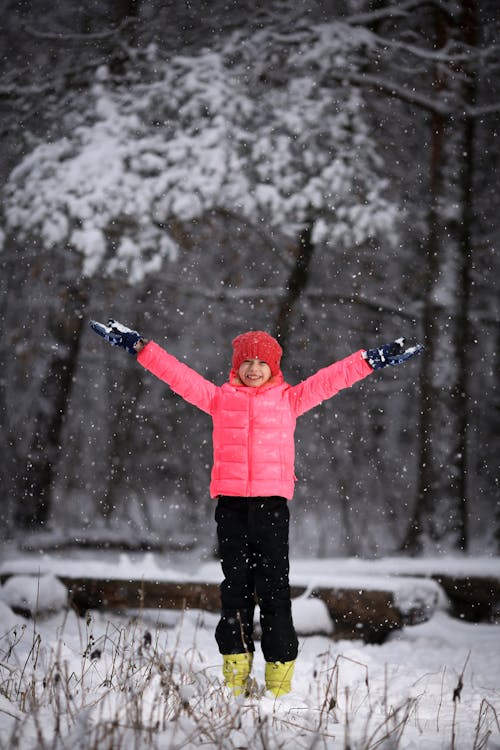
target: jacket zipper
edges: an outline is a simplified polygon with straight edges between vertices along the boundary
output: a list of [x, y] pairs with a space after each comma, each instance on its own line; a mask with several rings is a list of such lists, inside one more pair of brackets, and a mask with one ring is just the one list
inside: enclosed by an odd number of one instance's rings
[[251, 496], [252, 469], [251, 471], [252, 466], [251, 461], [252, 456], [252, 452], [253, 424], [253, 415], [254, 411], [253, 404], [253, 399], [255, 398], [255, 394], [252, 394], [249, 399], [249, 417], [248, 415], [249, 423], [247, 449], [247, 496]]

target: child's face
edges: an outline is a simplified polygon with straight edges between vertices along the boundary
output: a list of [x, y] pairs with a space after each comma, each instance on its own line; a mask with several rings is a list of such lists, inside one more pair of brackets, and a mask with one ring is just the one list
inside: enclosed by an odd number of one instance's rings
[[247, 386], [254, 387], [259, 387], [266, 383], [270, 379], [272, 374], [269, 366], [266, 362], [256, 359], [246, 360], [239, 366], [238, 375], [242, 383]]

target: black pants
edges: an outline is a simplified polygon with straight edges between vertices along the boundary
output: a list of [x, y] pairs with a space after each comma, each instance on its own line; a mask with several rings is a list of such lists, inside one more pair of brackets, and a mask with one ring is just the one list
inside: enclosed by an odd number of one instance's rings
[[222, 612], [215, 636], [221, 654], [230, 654], [254, 651], [253, 635], [253, 619], [256, 600], [260, 607], [260, 620], [262, 632], [261, 646], [266, 661], [290, 661], [297, 657], [298, 643], [292, 620], [289, 580], [289, 512], [287, 500], [281, 497], [249, 498], [223, 496], [218, 499], [215, 516], [221, 561], [224, 578], [220, 588], [221, 594]]

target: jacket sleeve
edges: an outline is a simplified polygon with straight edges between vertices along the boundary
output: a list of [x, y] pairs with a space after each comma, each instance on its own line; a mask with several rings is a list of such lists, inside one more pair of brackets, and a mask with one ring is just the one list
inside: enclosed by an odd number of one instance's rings
[[137, 356], [137, 360], [144, 368], [169, 385], [173, 391], [192, 404], [208, 414], [212, 414], [212, 406], [218, 387], [191, 368], [184, 364], [153, 341], [150, 341]]
[[320, 370], [305, 380], [290, 389], [291, 404], [297, 417], [316, 406], [325, 400], [332, 397], [340, 390], [351, 386], [358, 381], [364, 378], [374, 371], [362, 356], [364, 350], [360, 350], [347, 357]]

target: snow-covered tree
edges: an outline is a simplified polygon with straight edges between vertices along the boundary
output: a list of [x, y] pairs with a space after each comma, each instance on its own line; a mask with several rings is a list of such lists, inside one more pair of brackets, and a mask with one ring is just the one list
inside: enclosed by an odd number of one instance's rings
[[[332, 66], [356, 67], [359, 37], [329, 23], [285, 33], [275, 29], [233, 33], [220, 44], [193, 54], [161, 59], [154, 44], [145, 50], [139, 74], [117, 81], [105, 65], [98, 68], [85, 108], [67, 112], [63, 137], [40, 143], [13, 169], [3, 192], [5, 242], [38, 247], [38, 253], [82, 260], [75, 281], [79, 303], [65, 308], [64, 316], [75, 321], [65, 348], [60, 346], [56, 364], [48, 366], [49, 379], [54, 366], [72, 372], [70, 361], [60, 362], [61, 350], [72, 357], [79, 347], [71, 343], [81, 330], [88, 280], [96, 275], [125, 278], [133, 284], [158, 271], [165, 260], [174, 262], [182, 251], [179, 228], [216, 212], [239, 217], [269, 233], [291, 238], [299, 250], [306, 231], [310, 251], [314, 246], [350, 248], [379, 240], [395, 241], [397, 207], [390, 199], [382, 161], [367, 124], [362, 94], [356, 87], [334, 83], [328, 73]], [[48, 490], [54, 458], [46, 448], [51, 443], [56, 454], [61, 420], [47, 423], [43, 416], [49, 406], [45, 403], [37, 418], [25, 476], [25, 496], [44, 507], [40, 515], [30, 510], [28, 515], [42, 522], [48, 511]], [[57, 411], [64, 413], [59, 392]]]
[[[106, 68], [99, 69], [84, 122], [75, 124], [62, 139], [38, 145], [12, 172], [5, 190], [5, 231], [22, 242], [36, 235], [45, 249], [66, 248], [82, 255], [82, 275], [125, 273], [132, 284], [157, 269], [166, 258], [174, 261], [179, 250], [174, 225], [196, 219], [211, 211], [230, 212], [294, 238], [309, 223], [312, 242], [352, 247], [380, 237], [393, 240], [397, 207], [388, 200], [382, 164], [364, 116], [364, 104], [360, 92], [351, 86], [333, 86], [326, 73], [329, 64], [346, 64], [354, 42], [333, 24], [304, 34], [281, 48], [271, 47], [276, 62], [265, 60], [272, 40], [262, 33], [251, 39], [232, 38], [222, 50], [207, 49], [192, 57], [177, 56], [163, 63], [155, 59], [155, 50], [149, 50], [150, 65], [160, 69], [154, 81], [116, 87]], [[260, 82], [258, 65], [248, 74], [252, 57], [264, 69], [276, 72], [276, 80]], [[319, 76], [314, 69], [314, 59], [324, 67]]]
[[[3, 488], [16, 477], [23, 478], [21, 514], [40, 523], [47, 517], [53, 466], [60, 461], [56, 481], [100, 497], [107, 508], [134, 494], [137, 460], [146, 468], [154, 491], [201, 498], [206, 460], [191, 455], [186, 430], [197, 431], [197, 421], [177, 404], [156, 424], [161, 397], [115, 367], [81, 335], [87, 307], [107, 311], [111, 299], [150, 335], [167, 335], [179, 355], [217, 375], [221, 364], [207, 342], [226, 341], [235, 326], [258, 322], [282, 337], [292, 376], [305, 374], [357, 341], [361, 346], [401, 332], [424, 334], [427, 352], [412, 367], [415, 379], [375, 378], [358, 393], [345, 395], [338, 416], [320, 408], [302, 435], [311, 462], [316, 454], [322, 465], [298, 489], [318, 551], [371, 552], [384, 549], [465, 546], [475, 526], [484, 528], [492, 506], [471, 515], [471, 498], [495, 494], [495, 368], [498, 298], [491, 290], [499, 269], [495, 249], [499, 234], [493, 191], [499, 162], [494, 124], [498, 109], [497, 3], [493, 0], [377, 2], [349, 0], [339, 5], [273, 0], [260, 8], [246, 0], [233, 7], [222, 1], [188, 3], [103, 3], [91, 13], [72, 0], [51, 10], [46, 0], [33, 0], [29, 7], [43, 9], [30, 23], [28, 6], [9, 2], [0, 43], [10, 34], [11, 68], [0, 84], [0, 108], [19, 105], [3, 123], [13, 145], [0, 169], [11, 174], [2, 196], [0, 312], [6, 333], [0, 395]], [[108, 413], [97, 426], [91, 415], [100, 410], [88, 388], [89, 380], [109, 394]], [[140, 438], [129, 405], [141, 401]], [[169, 441], [183, 444], [180, 452], [168, 451]], [[17, 500], [20, 492], [9, 487], [5, 494]], [[305, 517], [296, 529], [304, 537]]]
[[488, 0], [464, 0], [435, 4], [420, 0], [408, 0], [405, 4], [353, 2], [347, 24], [364, 28], [368, 54], [362, 71], [331, 70], [331, 75], [361, 87], [372, 109], [374, 121], [388, 130], [385, 141], [393, 150], [393, 158], [388, 161], [394, 185], [398, 185], [400, 198], [409, 209], [410, 225], [404, 228], [401, 235], [411, 240], [415, 254], [413, 285], [421, 306], [419, 312], [426, 349], [420, 371], [419, 465], [417, 502], [410, 502], [409, 522], [401, 547], [414, 552], [426, 549], [468, 548], [473, 530], [471, 507], [477, 495], [476, 454], [474, 434], [481, 430], [474, 403], [477, 357], [472, 355], [471, 341], [484, 333], [477, 329], [478, 310], [487, 304], [486, 318], [495, 318], [490, 295], [482, 299], [483, 279], [480, 256], [492, 240], [480, 229], [492, 187], [482, 176], [495, 170], [480, 157], [490, 149], [488, 133], [500, 109], [498, 87], [491, 84], [498, 79], [496, 33], [498, 18], [494, 4]]
[[420, 372], [421, 408], [420, 412], [418, 493], [403, 546], [411, 551], [455, 548], [465, 550], [469, 547], [471, 531], [470, 519], [476, 493], [472, 433], [479, 428], [472, 408], [474, 388], [473, 381], [477, 366], [471, 345], [477, 330], [474, 321], [483, 302], [477, 292], [482, 283], [478, 268], [482, 213], [490, 188], [479, 170], [481, 145], [486, 131], [500, 111], [499, 91], [489, 89], [488, 76], [497, 77], [495, 24], [492, 4], [475, 0], [461, 0], [433, 7], [425, 2], [411, 2], [412, 16], [394, 14], [390, 6], [359, 17], [359, 22], [373, 24], [372, 45], [376, 50], [376, 72], [371, 71], [364, 84], [408, 105], [413, 116], [418, 112], [425, 113], [424, 130], [427, 150], [416, 166], [424, 193], [417, 197], [415, 217], [420, 218], [422, 272], [421, 277], [422, 321], [426, 352]]

